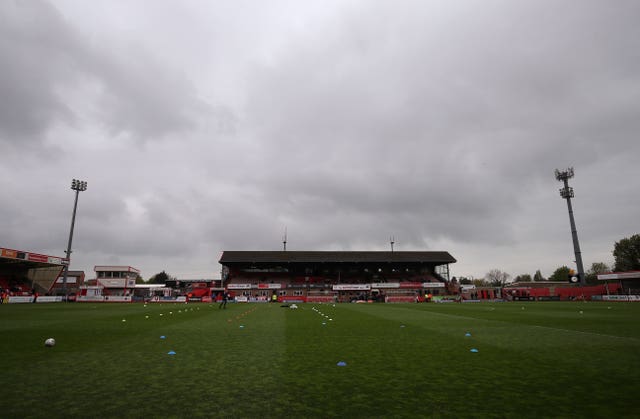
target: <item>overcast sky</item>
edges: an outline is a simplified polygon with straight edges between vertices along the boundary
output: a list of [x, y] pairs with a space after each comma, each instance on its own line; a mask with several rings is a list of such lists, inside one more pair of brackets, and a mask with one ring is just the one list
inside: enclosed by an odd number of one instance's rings
[[71, 267], [94, 277], [93, 265], [117, 264], [138, 267], [145, 279], [163, 270], [180, 278], [216, 278], [220, 276], [219, 256], [223, 250], [280, 250], [286, 227], [289, 250], [390, 250], [389, 237], [395, 237], [395, 250], [447, 250], [459, 261], [451, 266], [452, 275], [482, 277], [493, 268], [515, 275], [540, 271], [547, 277], [560, 265], [575, 266], [567, 204], [559, 195], [553, 169], [575, 168], [573, 205], [585, 268], [596, 262], [612, 263], [614, 242], [640, 232], [640, 1], [539, 0], [399, 1], [116, 0], [0, 1], [0, 246], [64, 257], [74, 201], [71, 179], [87, 180], [89, 188], [79, 196]]

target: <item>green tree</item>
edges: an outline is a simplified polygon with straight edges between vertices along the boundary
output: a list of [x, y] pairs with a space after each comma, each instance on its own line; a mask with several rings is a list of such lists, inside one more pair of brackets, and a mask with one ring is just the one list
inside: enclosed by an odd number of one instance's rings
[[586, 282], [592, 284], [598, 284], [597, 275], [600, 274], [611, 271], [610, 267], [606, 264], [602, 262], [595, 262], [597, 263], [592, 263], [591, 268], [587, 271], [586, 276]]
[[469, 278], [465, 277], [460, 277], [459, 279], [459, 283], [462, 284], [467, 285], [472, 283], [472, 282]]
[[484, 287], [489, 286], [489, 283], [484, 279], [480, 279], [476, 278], [471, 281], [473, 285], [474, 285], [477, 287]]
[[640, 234], [636, 234], [628, 238], [624, 238], [618, 242], [615, 243], [614, 248], [613, 255], [615, 259], [615, 264], [614, 271], [623, 271], [640, 270]]
[[163, 284], [167, 281], [172, 279], [170, 275], [169, 275], [163, 270], [162, 272], [158, 273], [151, 277], [148, 281], [148, 283], [155, 284]]
[[549, 281], [565, 282], [568, 281], [568, 277], [570, 269], [569, 267], [565, 266], [561, 266], [555, 270], [553, 274], [549, 277]]
[[534, 275], [533, 280], [534, 281], [538, 282], [541, 281], [545, 281], [545, 279], [542, 275], [540, 270], [537, 270]]
[[145, 280], [138, 274], [136, 278], [136, 284], [141, 284], [145, 283]]
[[532, 279], [531, 275], [527, 274], [522, 274], [520, 275], [519, 275], [514, 278], [514, 282], [531, 282], [532, 280]]

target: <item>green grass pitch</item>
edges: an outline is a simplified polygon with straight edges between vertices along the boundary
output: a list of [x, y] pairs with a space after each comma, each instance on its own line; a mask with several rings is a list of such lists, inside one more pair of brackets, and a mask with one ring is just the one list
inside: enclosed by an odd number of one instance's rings
[[[417, 304], [300, 304], [298, 309], [281, 308], [280, 304], [229, 304], [225, 311], [212, 304], [21, 304], [0, 306], [1, 417], [177, 417], [300, 418], [495, 417], [640, 417], [640, 303], [570, 303], [548, 302], [544, 303]], [[57, 346], [47, 349], [43, 341], [53, 336]]]

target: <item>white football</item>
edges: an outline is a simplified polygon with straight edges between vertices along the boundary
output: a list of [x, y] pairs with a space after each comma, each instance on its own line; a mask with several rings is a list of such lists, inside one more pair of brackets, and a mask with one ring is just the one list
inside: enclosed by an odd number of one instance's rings
[[45, 340], [45, 346], [50, 347], [51, 347], [55, 346], [56, 342], [54, 338], [49, 338]]

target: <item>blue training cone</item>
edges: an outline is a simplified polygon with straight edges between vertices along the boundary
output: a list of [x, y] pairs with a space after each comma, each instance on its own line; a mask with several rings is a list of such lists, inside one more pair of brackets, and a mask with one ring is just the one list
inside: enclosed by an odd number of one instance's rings
[[177, 353], [174, 351], [170, 351], [166, 354], [170, 355], [174, 355]]
[[337, 366], [345, 366], [347, 365], [346, 362], [342, 361], [341, 361], [337, 363]]
[[473, 348], [469, 351], [475, 353], [479, 352], [478, 349], [474, 348]]

